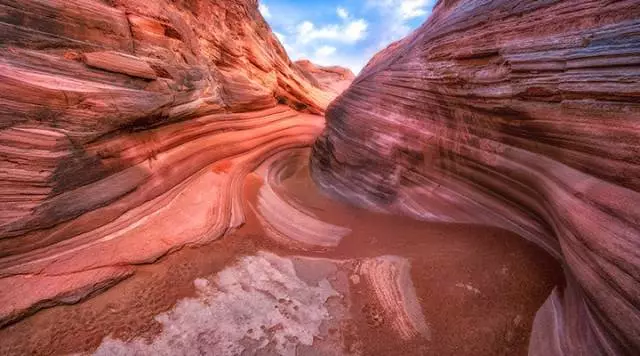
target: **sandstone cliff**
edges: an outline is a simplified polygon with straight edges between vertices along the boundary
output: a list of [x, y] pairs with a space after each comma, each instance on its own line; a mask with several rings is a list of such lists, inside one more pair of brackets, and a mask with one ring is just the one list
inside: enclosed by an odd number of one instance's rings
[[131, 264], [150, 262], [183, 245], [206, 243], [243, 223], [243, 215], [238, 199], [243, 177], [268, 156], [286, 148], [310, 144], [323, 125], [323, 118], [299, 112], [321, 114], [335, 94], [319, 88], [292, 62], [259, 13], [257, 0], [200, 1], [92, 0], [0, 0], [0, 292], [0, 325], [47, 305], [73, 302], [132, 274]]
[[367, 207], [408, 214], [422, 219], [487, 224], [509, 229], [543, 247], [564, 264], [566, 284], [558, 287], [537, 314], [530, 346], [531, 355], [569, 355], [632, 354], [640, 349], [640, 125], [640, 8], [638, 1], [510, 1], [440, 0], [429, 20], [411, 35], [376, 55], [348, 89], [327, 110], [327, 129], [315, 144], [312, 159], [313, 178], [327, 191]]
[[316, 65], [308, 60], [297, 60], [295, 63], [306, 75], [317, 82], [321, 88], [337, 95], [341, 93], [348, 88], [355, 78], [355, 76], [351, 70], [342, 67], [336, 66], [325, 67]]

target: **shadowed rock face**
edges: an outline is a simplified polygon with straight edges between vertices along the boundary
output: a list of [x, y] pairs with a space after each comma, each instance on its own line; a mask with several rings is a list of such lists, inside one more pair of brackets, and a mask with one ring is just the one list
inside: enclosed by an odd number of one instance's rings
[[544, 355], [607, 354], [632, 354], [640, 348], [640, 138], [640, 7], [637, 1], [496, 1], [439, 0], [430, 19], [416, 32], [375, 56], [347, 91], [331, 104], [327, 114], [327, 128], [315, 145], [310, 163], [315, 181], [331, 193], [366, 207], [407, 214], [424, 219], [487, 224], [509, 229], [540, 245], [564, 264], [566, 284], [558, 286], [536, 315], [529, 354]]
[[284, 149], [311, 144], [323, 125], [322, 113], [335, 94], [324, 90], [292, 63], [260, 14], [256, 0], [201, 1], [91, 0], [2, 0], [0, 8], [0, 190], [0, 326], [44, 306], [75, 302], [132, 274], [131, 264], [148, 263], [181, 246], [206, 243], [242, 224], [244, 216], [238, 200], [244, 176], [267, 157]]

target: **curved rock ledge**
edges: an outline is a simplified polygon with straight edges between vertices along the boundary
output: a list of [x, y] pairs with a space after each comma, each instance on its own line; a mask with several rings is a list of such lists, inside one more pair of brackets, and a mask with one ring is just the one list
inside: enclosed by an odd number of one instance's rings
[[282, 180], [292, 174], [291, 169], [297, 167], [292, 161], [302, 158], [298, 153], [289, 151], [274, 156], [263, 164], [264, 183], [259, 190], [257, 200], [255, 212], [266, 234], [271, 238], [290, 247], [295, 246], [300, 249], [307, 250], [332, 248], [338, 246], [343, 237], [347, 236], [351, 229], [335, 225], [322, 221], [302, 205], [298, 204], [292, 199], [287, 197], [281, 186]]
[[[334, 201], [316, 189], [307, 170], [309, 148], [293, 148], [273, 155], [244, 180], [242, 207], [246, 214], [246, 223], [225, 237], [195, 248], [183, 248], [149, 264], [122, 267], [136, 270], [131, 277], [92, 298], [73, 305], [48, 309], [0, 329], [0, 354], [66, 354], [93, 353], [106, 339], [102, 352], [153, 353], [151, 345], [176, 353], [190, 353], [198, 350], [222, 350], [227, 344], [241, 345], [250, 354], [273, 350], [274, 335], [299, 335], [299, 331], [281, 329], [299, 326], [315, 335], [313, 345], [289, 340], [284, 350], [295, 349], [297, 353], [306, 355], [319, 351], [324, 354], [397, 355], [444, 355], [525, 354], [535, 313], [557, 282], [558, 265], [540, 249], [505, 231], [484, 227], [426, 222], [388, 214], [373, 213]], [[287, 236], [285, 241], [272, 242], [250, 210], [268, 174], [276, 184], [269, 185], [289, 210], [299, 208], [312, 218], [337, 226], [349, 227], [350, 232], [337, 246], [303, 251]], [[304, 306], [286, 300], [301, 300], [325, 278], [345, 297], [328, 298], [326, 305], [332, 317], [318, 329], [292, 321], [305, 319]], [[233, 157], [215, 162], [203, 169], [219, 175], [229, 174], [239, 167]], [[39, 297], [38, 291], [49, 291], [49, 286], [36, 276], [24, 279], [23, 295]], [[293, 277], [282, 260], [292, 260], [298, 277], [309, 287], [287, 289], [281, 282]], [[190, 198], [207, 199], [217, 191], [186, 192]], [[77, 278], [65, 274], [43, 281], [56, 283]], [[177, 213], [190, 224], [191, 212], [186, 205]], [[259, 322], [268, 330], [262, 332], [241, 327]], [[108, 252], [114, 241], [127, 238], [121, 236], [104, 244], [105, 251], [94, 250], [96, 254]], [[52, 299], [57, 303], [74, 303], [66, 294]], [[268, 251], [283, 257], [273, 259], [258, 251]], [[424, 325], [422, 314], [428, 323], [428, 333], [418, 333]], [[170, 235], [175, 226], [164, 224], [165, 235]], [[222, 275], [230, 276], [220, 285], [215, 278]], [[219, 326], [222, 319], [231, 319], [224, 328]], [[230, 316], [228, 308], [236, 311], [237, 319]], [[182, 223], [167, 215], [175, 225]], [[348, 312], [349, 321], [339, 317]], [[282, 322], [287, 316], [293, 316], [294, 320]], [[269, 263], [255, 263], [264, 257]], [[93, 287], [95, 282], [90, 279], [86, 285]], [[185, 337], [172, 344], [179, 334]], [[266, 339], [270, 345], [261, 349]], [[221, 285], [228, 293], [216, 289]], [[211, 319], [209, 310], [217, 316]]]
[[258, 10], [257, 0], [202, 1], [88, 0], [0, 1], [0, 203], [0, 327], [42, 307], [81, 299], [132, 274], [131, 265], [152, 262], [175, 249], [210, 242], [244, 223], [241, 200], [243, 179], [266, 158], [286, 149], [310, 145], [323, 126], [322, 112], [337, 93], [328, 91], [290, 60]]
[[551, 355], [602, 354], [617, 355], [632, 354], [640, 348], [640, 218], [640, 166], [637, 158], [640, 151], [640, 36], [640, 8], [637, 1], [506, 1], [440, 0], [429, 20], [410, 36], [394, 44], [374, 57], [348, 90], [332, 103], [327, 113], [327, 129], [315, 145], [311, 166], [315, 181], [334, 195], [370, 208], [403, 213], [430, 220], [488, 224], [511, 230], [545, 248], [565, 265], [566, 285], [558, 287], [538, 314], [530, 354]]
[[[166, 126], [127, 137], [119, 136], [99, 147], [126, 147], [120, 158], [126, 157], [129, 162], [141, 161], [104, 179], [68, 192], [49, 201], [53, 209], [70, 214], [66, 221], [12, 238], [0, 240], [4, 257], [0, 259], [0, 277], [0, 284], [3, 290], [13, 290], [17, 286], [28, 282], [33, 288], [51, 276], [68, 275], [104, 267], [152, 262], [172, 250], [187, 245], [207, 243], [242, 224], [245, 218], [241, 205], [243, 179], [266, 158], [283, 149], [310, 145], [323, 126], [323, 119], [318, 116], [299, 114], [283, 106], [249, 115], [236, 115], [231, 118], [219, 115]], [[76, 284], [52, 284], [50, 293], [61, 293], [55, 288], [79, 288]], [[0, 315], [3, 322], [9, 321], [7, 315], [13, 308], [11, 304], [4, 304]], [[47, 221], [36, 214], [26, 226], [33, 228], [38, 222]], [[66, 211], [67, 207], [74, 207], [77, 211]]]
[[409, 340], [416, 337], [430, 338], [430, 332], [418, 301], [410, 274], [410, 265], [407, 259], [396, 256], [382, 256], [377, 258], [367, 259], [361, 262], [357, 269], [358, 273], [363, 275], [384, 311], [385, 317], [389, 318], [392, 326], [402, 339]]

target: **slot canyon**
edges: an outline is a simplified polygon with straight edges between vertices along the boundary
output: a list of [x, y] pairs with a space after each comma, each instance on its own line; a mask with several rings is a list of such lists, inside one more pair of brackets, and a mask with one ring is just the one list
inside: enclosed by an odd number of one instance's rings
[[346, 67], [293, 58], [254, 0], [0, 0], [0, 355], [636, 355], [640, 354], [640, 0], [436, 0], [432, 11], [411, 33], [378, 51], [357, 75]]

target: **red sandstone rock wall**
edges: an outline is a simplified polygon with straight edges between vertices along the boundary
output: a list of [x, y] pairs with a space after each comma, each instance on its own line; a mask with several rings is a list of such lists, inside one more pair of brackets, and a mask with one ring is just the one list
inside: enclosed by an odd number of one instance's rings
[[[83, 151], [83, 146], [100, 138], [123, 131], [133, 131], [197, 116], [226, 112], [238, 112], [271, 108], [279, 101], [301, 110], [319, 113], [323, 111], [331, 96], [310, 84], [290, 60], [258, 12], [255, 1], [160, 1], [116, 0], [108, 2], [92, 0], [56, 1], [34, 1], [1, 1], [0, 35], [3, 46], [0, 58], [1, 135], [14, 151], [7, 152], [3, 169], [14, 190], [29, 191], [17, 201], [10, 197], [3, 199], [0, 236], [14, 236], [58, 221], [59, 216], [47, 223], [33, 222], [31, 211], [51, 194], [64, 192], [104, 176], [96, 167], [100, 158]], [[24, 140], [45, 151], [57, 151], [57, 157], [22, 157], [16, 150]], [[61, 155], [76, 163], [61, 165]]]
[[306, 75], [317, 82], [319, 86], [323, 89], [338, 95], [345, 91], [356, 77], [351, 70], [342, 67], [336, 66], [325, 67], [316, 65], [308, 60], [297, 60], [295, 63], [302, 71]]
[[257, 0], [157, 0], [0, 0], [0, 325], [50, 304], [74, 302], [133, 273], [129, 265], [153, 261], [167, 252], [184, 245], [207, 242], [240, 225], [244, 218], [239, 201], [243, 177], [269, 155], [287, 148], [310, 144], [322, 127], [322, 117], [295, 112], [322, 113], [335, 94], [322, 90], [292, 63], [258, 11]]
[[640, 96], [640, 4], [637, 0], [615, 1], [575, 0], [556, 1], [470, 0], [440, 0], [428, 21], [416, 32], [377, 55], [327, 112], [327, 127], [320, 140], [316, 142], [311, 164], [315, 180], [328, 191], [361, 205], [405, 213], [425, 219], [495, 225], [515, 231], [563, 261], [567, 285], [558, 287], [538, 313], [531, 341], [531, 355], [568, 355], [633, 354], [640, 349]]

